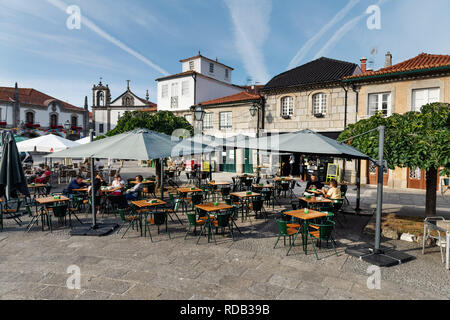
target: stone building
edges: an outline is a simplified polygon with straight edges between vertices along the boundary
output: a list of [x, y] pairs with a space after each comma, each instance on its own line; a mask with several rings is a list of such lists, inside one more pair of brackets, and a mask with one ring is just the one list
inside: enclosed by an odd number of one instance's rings
[[[422, 53], [415, 57], [399, 63], [392, 66], [392, 56], [388, 51], [385, 61], [385, 67], [376, 71], [365, 70], [366, 59], [362, 59], [362, 73], [345, 78], [342, 82], [346, 85], [355, 87], [358, 93], [352, 93], [352, 100], [358, 95], [358, 103], [359, 107], [358, 114], [359, 119], [367, 118], [379, 111], [388, 116], [394, 113], [401, 114], [410, 111], [420, 111], [421, 106], [435, 102], [450, 103], [450, 55], [437, 55]], [[384, 184], [390, 187], [399, 188], [413, 188], [422, 189], [426, 188], [425, 177], [425, 172], [416, 168], [398, 168], [384, 172]], [[377, 167], [372, 163], [363, 160], [361, 170], [362, 174], [361, 183], [377, 184]]]
[[101, 81], [98, 84], [93, 86], [92, 91], [92, 118], [93, 126], [98, 135], [102, 135], [115, 128], [120, 117], [127, 111], [144, 111], [142, 110], [151, 111], [156, 110], [156, 104], [149, 101], [148, 89], [147, 91], [145, 99], [139, 97], [130, 90], [130, 81], [127, 81], [127, 87], [126, 91], [113, 100], [111, 100], [111, 94], [108, 84], [104, 85]]
[[87, 103], [83, 109], [57, 99], [32, 88], [19, 88], [16, 82], [15, 87], [0, 87], [0, 127], [7, 128], [16, 128], [27, 136], [34, 137], [50, 133], [57, 134], [72, 140], [76, 140], [87, 135], [89, 131], [89, 112]]

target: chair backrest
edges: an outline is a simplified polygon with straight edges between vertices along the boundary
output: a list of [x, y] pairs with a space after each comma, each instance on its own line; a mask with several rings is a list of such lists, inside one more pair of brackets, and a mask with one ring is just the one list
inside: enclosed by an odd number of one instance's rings
[[61, 204], [63, 205], [58, 205], [50, 206], [47, 208], [51, 208], [54, 216], [60, 218], [65, 217], [67, 214], [68, 209], [68, 205], [66, 204]]
[[231, 214], [228, 212], [226, 213], [222, 213], [217, 215], [217, 219], [218, 227], [223, 227], [221, 228], [227, 227], [229, 226], [230, 218]]
[[197, 219], [196, 218], [196, 214], [194, 213], [188, 213], [186, 214], [190, 225], [193, 226], [197, 225], [196, 224]]
[[290, 184], [288, 183], [283, 183], [285, 182], [281, 183], [281, 187], [283, 191], [288, 191], [290, 187]]
[[261, 177], [257, 177], [255, 181], [255, 184], [259, 184], [261, 180]]
[[260, 211], [261, 211], [263, 206], [263, 202], [261, 198], [257, 197], [259, 198], [254, 198], [252, 201], [253, 209], [255, 212]]
[[333, 223], [329, 222], [321, 225], [319, 225], [319, 235], [320, 239], [324, 240], [328, 240], [330, 237], [334, 227]]
[[197, 205], [202, 203], [203, 201], [203, 195], [199, 194], [193, 194], [192, 197], [192, 201], [193, 205]]
[[166, 222], [167, 217], [166, 213], [162, 212], [155, 212], [153, 213], [154, 219], [154, 223], [159, 226], [165, 224]]
[[287, 221], [285, 221], [280, 219], [276, 219], [276, 223], [277, 223], [279, 229], [279, 233], [282, 235], [287, 235]]
[[231, 188], [229, 187], [223, 187], [221, 190], [222, 196], [228, 196], [230, 194], [231, 190]]
[[299, 207], [299, 201], [291, 201], [292, 210], [297, 210]]
[[280, 218], [279, 220], [285, 221], [287, 222], [292, 221], [292, 217], [288, 215], [287, 215], [283, 213], [291, 210], [289, 210], [285, 209], [287, 210], [283, 210], [282, 209]]
[[344, 184], [342, 184], [341, 186], [340, 184], [341, 196], [343, 197], [345, 196], [348, 189], [348, 186]]

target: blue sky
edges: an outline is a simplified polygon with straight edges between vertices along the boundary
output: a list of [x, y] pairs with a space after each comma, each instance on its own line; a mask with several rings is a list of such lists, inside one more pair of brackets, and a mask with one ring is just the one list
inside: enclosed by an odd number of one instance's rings
[[[87, 94], [91, 104], [91, 87], [101, 76], [111, 89], [113, 99], [126, 89], [126, 80], [131, 80], [131, 88], [138, 95], [144, 98], [146, 89], [150, 90], [150, 100], [156, 102], [156, 78], [181, 71], [180, 59], [196, 55], [199, 49], [206, 56], [234, 67], [233, 80], [234, 84], [245, 84], [250, 76], [254, 82], [264, 83], [277, 74], [321, 56], [359, 63], [359, 59], [363, 56], [373, 60], [375, 69], [383, 66], [385, 53], [390, 49], [395, 63], [422, 53], [450, 54], [450, 18], [450, 1], [445, 0], [188, 0], [0, 0], [0, 86], [12, 86], [17, 81], [21, 87], [32, 87], [81, 107]], [[66, 27], [67, 14], [64, 9], [71, 4], [81, 7], [81, 30], [71, 30]], [[381, 30], [369, 30], [366, 22], [370, 15], [366, 13], [366, 8], [377, 3], [381, 10]]]

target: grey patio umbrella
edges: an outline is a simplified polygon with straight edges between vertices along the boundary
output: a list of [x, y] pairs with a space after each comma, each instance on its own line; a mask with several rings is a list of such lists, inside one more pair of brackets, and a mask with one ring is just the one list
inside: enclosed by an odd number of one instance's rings
[[[207, 146], [195, 143], [189, 143], [169, 136], [165, 134], [146, 129], [135, 129], [135, 130], [89, 143], [84, 145], [77, 146], [63, 151], [51, 154], [45, 157], [52, 158], [91, 158], [91, 163], [93, 158], [104, 158], [128, 160], [144, 160], [163, 159], [169, 157], [175, 157], [193, 153], [201, 153], [207, 150]], [[98, 229], [96, 219], [95, 200], [94, 193], [92, 193], [93, 212], [92, 213], [93, 221], [91, 230]], [[163, 180], [163, 172], [161, 172], [161, 196], [162, 200], [164, 187]], [[93, 167], [91, 164], [91, 179], [93, 179]], [[163, 171], [163, 165], [160, 170]]]
[[270, 150], [278, 152], [284, 152], [308, 154], [332, 156], [350, 159], [369, 159], [368, 156], [356, 149], [346, 144], [337, 142], [336, 140], [331, 139], [311, 130], [305, 130], [291, 133], [274, 134], [258, 138], [252, 138], [246, 141], [242, 139], [236, 142], [235, 146], [239, 148], [246, 148], [264, 150]]
[[14, 137], [9, 131], [4, 131], [2, 134], [2, 156], [0, 164], [0, 197], [6, 197], [7, 201], [13, 198], [17, 198], [19, 192], [20, 193], [26, 196], [30, 196], [30, 195], [19, 154]]

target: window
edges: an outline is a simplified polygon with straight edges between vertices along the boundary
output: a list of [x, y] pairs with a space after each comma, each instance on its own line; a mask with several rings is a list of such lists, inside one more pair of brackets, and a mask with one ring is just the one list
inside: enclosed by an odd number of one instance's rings
[[173, 83], [171, 86], [171, 108], [175, 109], [178, 108], [178, 83]]
[[412, 95], [412, 111], [420, 111], [421, 107], [424, 105], [432, 103], [439, 102], [440, 98], [440, 89], [438, 88], [426, 88], [428, 89], [423, 89], [413, 90]]
[[29, 124], [34, 124], [34, 113], [32, 112], [27, 112], [26, 115], [26, 123]]
[[212, 112], [210, 113], [205, 113], [203, 124], [203, 128], [206, 129], [213, 129], [213, 114]]
[[220, 112], [220, 130], [227, 129], [232, 129], [232, 112]]
[[189, 95], [189, 81], [183, 81], [182, 84], [182, 96], [186, 96]]
[[293, 115], [293, 97], [285, 97], [281, 99], [281, 116], [284, 117], [289, 117]]
[[101, 107], [105, 106], [105, 97], [103, 91], [98, 91], [97, 94], [97, 106], [101, 106]]
[[225, 69], [225, 78], [228, 79], [229, 77], [229, 70], [227, 69]]
[[78, 125], [78, 118], [76, 116], [72, 116], [71, 119], [71, 126], [73, 127], [77, 127]]
[[52, 114], [51, 116], [50, 114], [50, 126], [53, 127], [57, 127], [58, 121], [58, 116], [56, 114]]
[[168, 96], [168, 85], [166, 84], [164, 85], [162, 85], [161, 96], [163, 98], [167, 98]]
[[99, 133], [104, 133], [104, 124], [99, 124]]
[[195, 64], [194, 66], [194, 61], [189, 61], [189, 70], [194, 70]]
[[214, 73], [214, 65], [215, 64], [211, 63], [209, 65], [209, 71], [210, 73]]
[[416, 168], [415, 170], [411, 169], [409, 171], [409, 178], [411, 179], [415, 179], [419, 180], [421, 179], [421, 175], [422, 171], [420, 168]]
[[326, 114], [327, 104], [327, 98], [326, 94], [322, 93], [318, 93], [313, 96], [313, 114], [316, 115], [320, 115], [320, 114], [324, 115]]
[[381, 112], [384, 116], [390, 116], [391, 112], [391, 94], [389, 93], [379, 93], [375, 94], [369, 94], [369, 107], [368, 112], [369, 116], [374, 116], [377, 112]]

